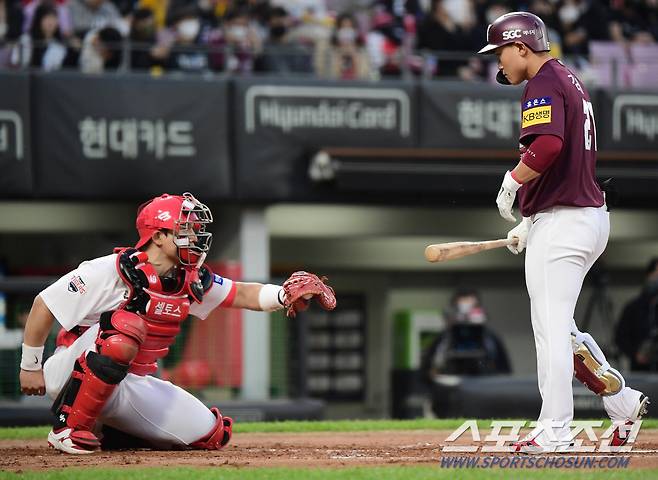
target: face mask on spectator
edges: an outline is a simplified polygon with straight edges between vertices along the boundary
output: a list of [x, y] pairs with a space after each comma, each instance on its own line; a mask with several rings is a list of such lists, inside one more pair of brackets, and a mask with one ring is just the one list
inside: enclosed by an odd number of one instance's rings
[[233, 40], [241, 41], [245, 40], [248, 34], [248, 31], [246, 27], [241, 25], [235, 25], [228, 28], [228, 34]]
[[559, 11], [558, 13], [560, 20], [563, 24], [570, 24], [575, 22], [579, 18], [580, 14], [578, 7], [572, 4], [565, 4]]
[[187, 19], [182, 21], [178, 25], [177, 30], [181, 38], [187, 40], [191, 40], [195, 39], [199, 32], [200, 28], [200, 23], [198, 19]]
[[465, 2], [462, 0], [443, 0], [443, 6], [447, 14], [451, 19], [454, 22], [461, 25], [465, 24], [469, 20], [470, 16], [469, 8], [469, 3]]
[[457, 302], [457, 309], [458, 313], [463, 314], [465, 314], [471, 311], [476, 305], [475, 301], [467, 299], [468, 300], [461, 300]]
[[356, 31], [352, 28], [348, 27], [344, 27], [337, 30], [337, 38], [340, 43], [353, 43], [356, 39]]

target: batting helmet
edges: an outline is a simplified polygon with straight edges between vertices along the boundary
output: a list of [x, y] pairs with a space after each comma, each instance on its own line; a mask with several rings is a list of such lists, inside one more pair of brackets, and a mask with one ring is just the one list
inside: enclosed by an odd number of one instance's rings
[[487, 33], [487, 45], [478, 51], [479, 54], [486, 54], [491, 53], [497, 48], [504, 45], [515, 42], [522, 42], [535, 52], [548, 51], [550, 50], [547, 31], [545, 24], [539, 17], [531, 13], [525, 12], [511, 12], [501, 16], [488, 26]]
[[191, 193], [185, 193], [181, 196], [164, 194], [149, 201], [139, 207], [136, 222], [136, 226], [140, 238], [134, 248], [141, 248], [149, 242], [154, 232], [162, 230], [171, 230], [175, 237], [174, 241], [178, 248], [179, 259], [184, 266], [194, 264], [205, 253], [209, 251], [212, 240], [212, 233], [205, 231], [206, 225], [210, 224], [213, 220], [211, 211], [207, 206], [200, 202]]

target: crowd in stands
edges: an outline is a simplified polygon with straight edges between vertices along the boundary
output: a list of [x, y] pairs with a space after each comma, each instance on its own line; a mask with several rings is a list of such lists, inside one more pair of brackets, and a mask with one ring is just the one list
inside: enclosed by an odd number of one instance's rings
[[627, 50], [634, 44], [651, 45], [658, 41], [658, 0], [242, 0], [0, 0], [0, 69], [30, 68], [49, 71], [70, 68], [92, 73], [116, 70], [148, 71], [154, 74], [165, 72], [205, 72], [303, 74], [342, 79], [374, 79], [399, 76], [456, 77], [467, 80], [488, 79], [491, 73], [490, 59], [481, 59], [473, 54], [486, 42], [486, 26], [500, 15], [512, 10], [528, 10], [543, 18], [548, 28], [553, 53], [585, 68], [589, 62], [591, 42], [606, 42]]

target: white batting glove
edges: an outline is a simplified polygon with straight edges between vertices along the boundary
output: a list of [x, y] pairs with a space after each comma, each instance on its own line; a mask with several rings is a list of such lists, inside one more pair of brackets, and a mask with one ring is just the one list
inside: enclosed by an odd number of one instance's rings
[[517, 238], [518, 240], [517, 244], [508, 245], [507, 247], [511, 253], [517, 255], [522, 252], [525, 248], [527, 243], [527, 239], [531, 223], [530, 217], [523, 217], [520, 223], [515, 227], [509, 231], [507, 235], [507, 239]]
[[517, 191], [522, 185], [512, 178], [510, 171], [507, 171], [503, 179], [496, 201], [501, 217], [510, 222], [516, 222], [516, 218], [512, 215], [512, 208], [516, 195]]

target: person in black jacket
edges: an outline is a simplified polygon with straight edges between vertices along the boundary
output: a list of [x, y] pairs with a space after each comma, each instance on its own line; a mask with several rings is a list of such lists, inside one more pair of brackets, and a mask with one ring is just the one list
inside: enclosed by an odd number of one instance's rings
[[451, 300], [450, 305], [444, 314], [447, 325], [446, 329], [440, 333], [423, 355], [421, 366], [423, 377], [429, 381], [437, 374], [478, 375], [506, 374], [511, 372], [508, 356], [504, 345], [495, 333], [485, 325], [487, 318], [477, 291], [470, 289], [461, 289], [456, 291]]
[[625, 305], [616, 329], [616, 342], [619, 349], [631, 360], [631, 369], [641, 371], [658, 371], [658, 257], [654, 257], [647, 266], [645, 283], [639, 295]]

